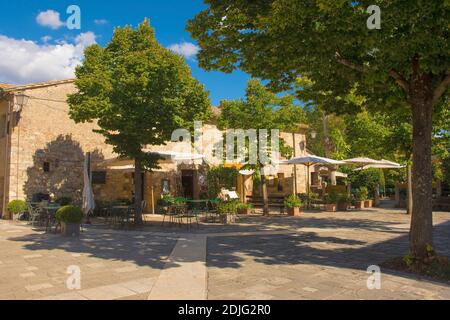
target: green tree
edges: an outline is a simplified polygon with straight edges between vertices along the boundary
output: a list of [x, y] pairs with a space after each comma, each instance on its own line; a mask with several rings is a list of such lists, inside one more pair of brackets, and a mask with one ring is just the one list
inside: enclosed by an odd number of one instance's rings
[[[338, 0], [272, 0], [262, 1], [206, 0], [208, 7], [188, 23], [188, 29], [201, 46], [199, 60], [201, 67], [229, 72], [238, 67], [259, 78], [270, 80], [269, 85], [278, 90], [290, 89], [300, 75], [308, 78], [312, 81], [311, 91], [317, 96], [315, 100], [329, 111], [352, 112], [358, 107], [348, 96], [352, 92], [364, 97], [370, 107], [388, 111], [403, 104], [408, 105], [412, 115], [413, 133], [413, 188], [414, 200], [410, 236], [410, 248], [412, 257], [422, 260], [430, 253], [427, 248], [433, 244], [432, 229], [432, 184], [431, 151], [433, 109], [438, 107], [447, 93], [450, 82], [449, 33], [450, 1], [419, 1], [385, 0], [356, 1]], [[370, 30], [366, 23], [369, 16], [367, 9], [369, 5], [379, 5], [382, 13], [381, 30]], [[329, 103], [322, 103], [326, 97]]]
[[194, 120], [207, 119], [210, 108], [209, 98], [202, 85], [192, 77], [190, 70], [182, 57], [173, 53], [159, 44], [155, 39], [154, 31], [147, 19], [135, 29], [129, 26], [116, 28], [112, 40], [103, 48], [95, 44], [86, 49], [83, 64], [76, 69], [76, 85], [78, 92], [69, 96], [70, 117], [77, 122], [97, 122], [99, 128], [94, 131], [103, 135], [107, 143], [112, 145], [114, 150], [119, 156], [134, 159], [135, 165], [135, 203], [137, 215], [137, 223], [141, 221], [140, 203], [143, 197], [141, 190], [142, 182], [142, 172], [158, 168], [158, 157], [144, 151], [147, 145], [163, 145], [170, 140], [173, 130], [180, 128], [192, 128]]
[[[222, 104], [222, 112], [218, 122], [220, 129], [242, 129], [244, 130], [253, 129], [257, 130], [264, 129], [268, 130], [277, 129], [281, 131], [293, 132], [297, 129], [299, 124], [305, 119], [301, 107], [295, 106], [293, 97], [287, 95], [282, 97], [278, 97], [257, 80], [249, 80], [245, 100], [238, 100], [224, 101]], [[264, 214], [268, 214], [269, 210], [268, 205], [268, 199], [266, 179], [264, 174], [261, 174], [261, 188], [264, 204]], [[263, 167], [267, 164], [259, 152], [256, 152], [256, 164], [246, 166], [256, 169], [257, 172], [261, 173]], [[292, 153], [292, 149], [286, 145], [281, 138], [279, 149], [281, 155], [289, 157]], [[263, 150], [268, 159], [270, 156], [270, 138], [267, 142], [268, 150]], [[247, 154], [245, 158], [248, 158], [249, 146], [244, 150], [238, 150], [239, 154], [243, 151]], [[259, 151], [262, 147], [257, 140], [256, 144]], [[250, 143], [248, 137], [246, 143]]]

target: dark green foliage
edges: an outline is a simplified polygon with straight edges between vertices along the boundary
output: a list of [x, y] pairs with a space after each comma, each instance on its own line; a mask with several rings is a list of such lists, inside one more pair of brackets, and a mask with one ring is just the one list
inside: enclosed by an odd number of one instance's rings
[[217, 197], [223, 187], [224, 188], [230, 190], [236, 186], [236, 181], [238, 173], [236, 169], [232, 168], [226, 168], [222, 166], [217, 167], [212, 167], [208, 170], [207, 175], [208, 194], [211, 199]]
[[68, 197], [61, 197], [57, 199], [56, 200], [55, 202], [62, 206], [66, 206], [72, 204], [72, 198]]
[[284, 203], [285, 207], [290, 208], [298, 208], [302, 206], [302, 202], [298, 196], [291, 194], [293, 195], [290, 195], [284, 199]]
[[239, 203], [236, 201], [226, 201], [218, 203], [217, 208], [218, 213], [221, 215], [235, 215], [237, 212], [238, 207]]

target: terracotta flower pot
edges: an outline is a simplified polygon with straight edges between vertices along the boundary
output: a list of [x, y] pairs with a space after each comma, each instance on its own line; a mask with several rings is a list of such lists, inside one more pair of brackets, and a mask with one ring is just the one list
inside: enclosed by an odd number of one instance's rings
[[373, 205], [373, 200], [365, 200], [365, 202], [364, 206], [367, 208], [371, 208]]
[[337, 209], [340, 211], [347, 211], [349, 206], [350, 205], [346, 202], [339, 202], [337, 206]]
[[69, 223], [61, 222], [61, 232], [63, 236], [74, 237], [78, 237], [80, 234], [80, 228], [81, 224], [79, 223]]
[[336, 204], [326, 204], [325, 207], [327, 212], [336, 212], [337, 206]]
[[361, 209], [365, 208], [365, 201], [356, 201], [355, 204], [355, 209]]
[[293, 208], [287, 208], [287, 212], [289, 216], [300, 216], [300, 209], [299, 207], [295, 207]]

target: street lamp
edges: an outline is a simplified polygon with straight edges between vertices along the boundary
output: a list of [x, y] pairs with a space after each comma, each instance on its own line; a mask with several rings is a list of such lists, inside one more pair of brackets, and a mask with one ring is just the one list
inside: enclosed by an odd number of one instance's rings
[[16, 105], [17, 107], [15, 109], [16, 112], [20, 112], [24, 106], [28, 103], [29, 97], [24, 92], [20, 92], [15, 95], [16, 101]]

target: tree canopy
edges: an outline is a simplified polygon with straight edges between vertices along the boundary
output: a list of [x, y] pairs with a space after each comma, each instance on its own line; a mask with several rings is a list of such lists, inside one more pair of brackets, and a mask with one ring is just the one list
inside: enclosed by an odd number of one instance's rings
[[[354, 113], [360, 110], [361, 105], [359, 99], [364, 99], [366, 108], [389, 112], [395, 108], [408, 108], [412, 113], [413, 159], [413, 205], [410, 243], [411, 255], [422, 262], [430, 253], [429, 247], [433, 247], [432, 226], [432, 168], [431, 161], [433, 112], [444, 103], [450, 83], [450, 44], [449, 40], [450, 1], [425, 1], [381, 0], [359, 1], [337, 0], [266, 0], [262, 1], [228, 0], [205, 0], [208, 7], [189, 22], [187, 28], [200, 45], [199, 63], [204, 68], [229, 72], [238, 67], [255, 76], [269, 81], [269, 86], [278, 91], [294, 88], [299, 78], [308, 79], [308, 91], [302, 90], [304, 101], [312, 100], [329, 112]], [[370, 15], [366, 9], [373, 4], [381, 7], [381, 30], [367, 28], [367, 21]]]
[[76, 122], [97, 122], [99, 128], [94, 130], [104, 136], [107, 143], [112, 145], [114, 150], [119, 156], [135, 159], [135, 204], [139, 222], [142, 196], [142, 170], [150, 170], [158, 168], [159, 156], [144, 151], [146, 146], [153, 145], [163, 145], [171, 139], [172, 132], [179, 128], [192, 128], [195, 120], [209, 119], [210, 103], [207, 93], [199, 82], [192, 77], [190, 70], [183, 58], [160, 45], [155, 38], [154, 31], [148, 20], [144, 20], [135, 30], [130, 26], [116, 28], [110, 42], [103, 48], [98, 45], [89, 46], [85, 51], [85, 60], [76, 70], [76, 82], [77, 92], [69, 96], [70, 116]]
[[95, 131], [105, 136], [107, 142], [113, 146], [115, 152], [121, 156], [141, 159], [146, 170], [157, 168], [158, 158], [143, 152], [143, 148], [148, 145], [162, 145], [169, 141], [174, 130], [180, 128], [192, 128], [194, 120], [203, 120], [209, 118], [210, 102], [207, 93], [199, 82], [192, 77], [190, 70], [183, 58], [160, 45], [155, 38], [154, 31], [147, 19], [135, 29], [130, 26], [116, 28], [112, 40], [103, 48], [98, 45], [94, 45], [86, 49], [83, 64], [76, 69], [76, 86], [79, 91], [69, 97], [70, 115], [76, 122], [86, 122], [97, 121], [99, 128]]

